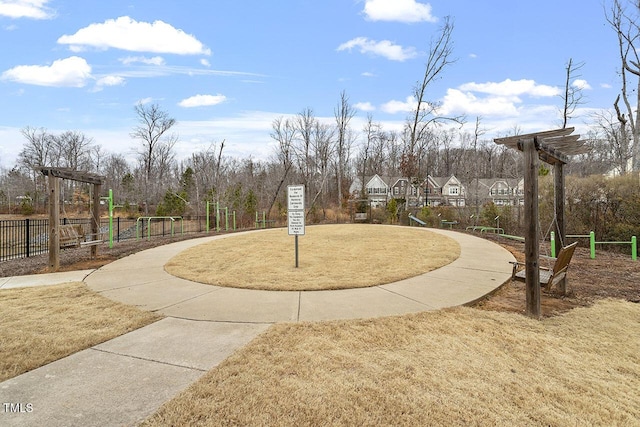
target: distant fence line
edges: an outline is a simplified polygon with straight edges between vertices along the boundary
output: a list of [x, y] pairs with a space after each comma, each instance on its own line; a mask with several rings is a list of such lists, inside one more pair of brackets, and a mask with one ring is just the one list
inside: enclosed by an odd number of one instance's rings
[[[16, 259], [27, 258], [48, 252], [49, 230], [49, 219], [30, 219], [18, 220], [0, 220], [0, 262]], [[136, 239], [136, 219], [122, 218], [118, 217], [113, 219], [114, 242], [118, 242], [131, 239]], [[172, 231], [171, 225], [164, 220], [151, 222], [149, 226], [143, 220], [141, 236], [170, 236]], [[173, 234], [186, 233], [196, 233], [205, 231], [206, 223], [206, 217], [199, 218], [195, 217], [184, 221], [184, 230]], [[90, 218], [74, 219], [62, 218], [60, 224], [82, 224], [86, 234], [90, 233]], [[109, 229], [109, 218], [100, 218], [100, 240], [108, 241]]]

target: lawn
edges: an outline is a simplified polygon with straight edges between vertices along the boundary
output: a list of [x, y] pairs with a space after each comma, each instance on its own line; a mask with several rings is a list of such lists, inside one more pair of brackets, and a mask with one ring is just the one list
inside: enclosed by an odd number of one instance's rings
[[559, 316], [539, 321], [515, 314], [485, 311], [463, 307], [436, 312], [369, 320], [275, 325], [164, 406], [145, 422], [144, 426], [187, 425], [267, 425], [290, 426], [342, 425], [376, 426], [380, 425], [435, 426], [467, 425], [512, 426], [640, 425], [640, 305], [618, 300], [603, 300], [588, 308], [578, 308]]
[[175, 256], [165, 266], [166, 271], [173, 275], [186, 279], [212, 285], [256, 289], [292, 291], [354, 288], [380, 285], [419, 275], [441, 267], [457, 259], [460, 253], [460, 246], [453, 239], [419, 228], [373, 225], [330, 225], [307, 227], [305, 236], [299, 236], [299, 268], [295, 268], [294, 237], [288, 235], [286, 229], [275, 229], [258, 233], [247, 233], [230, 238], [220, 239], [191, 248]]
[[61, 285], [0, 290], [0, 382], [74, 353], [134, 330], [158, 320], [160, 316], [112, 301], [90, 290], [82, 283], [66, 283]]
[[[577, 294], [568, 298], [582, 301], [591, 287], [585, 287], [585, 272], [591, 272], [596, 281], [588, 307], [582, 307], [539, 321], [513, 313], [462, 307], [432, 312], [365, 320], [277, 324], [220, 364], [146, 420], [144, 425], [411, 425], [571, 426], [580, 425], [640, 425], [640, 304], [621, 300], [596, 298], [624, 285], [626, 278], [610, 274], [619, 270], [607, 267], [612, 261], [603, 254], [598, 264], [577, 262], [571, 281]], [[81, 282], [46, 287], [0, 290], [0, 381], [156, 321], [157, 316], [111, 301], [88, 290]], [[424, 230], [409, 230], [421, 237], [432, 234]], [[243, 236], [220, 240], [231, 242]], [[398, 227], [376, 227], [381, 230]]]

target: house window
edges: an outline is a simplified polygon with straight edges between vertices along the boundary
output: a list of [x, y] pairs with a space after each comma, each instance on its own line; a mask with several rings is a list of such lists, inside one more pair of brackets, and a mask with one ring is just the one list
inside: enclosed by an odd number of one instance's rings
[[454, 186], [450, 187], [449, 188], [449, 195], [458, 195], [459, 193], [459, 188], [457, 187], [452, 187]]
[[399, 189], [398, 187], [394, 187], [394, 195], [398, 195], [399, 193]]

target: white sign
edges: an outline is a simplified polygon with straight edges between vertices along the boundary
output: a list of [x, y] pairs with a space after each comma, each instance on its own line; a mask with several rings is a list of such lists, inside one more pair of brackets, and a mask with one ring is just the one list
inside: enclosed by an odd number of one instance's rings
[[305, 206], [304, 199], [304, 185], [299, 185], [293, 186], [288, 186], [288, 211], [295, 210], [299, 210], [304, 211]]
[[305, 210], [304, 212], [305, 205], [304, 196], [305, 194], [303, 185], [293, 185], [288, 187], [287, 197], [288, 203], [288, 235], [305, 235]]
[[288, 235], [305, 235], [305, 215], [304, 211], [288, 211]]

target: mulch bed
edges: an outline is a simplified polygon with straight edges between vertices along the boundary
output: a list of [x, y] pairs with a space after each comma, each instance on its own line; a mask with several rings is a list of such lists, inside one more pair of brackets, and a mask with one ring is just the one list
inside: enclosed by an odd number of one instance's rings
[[[559, 295], [552, 290], [548, 292], [542, 292], [541, 303], [543, 317], [553, 316], [577, 307], [590, 305], [597, 300], [607, 298], [615, 298], [640, 303], [640, 262], [630, 260], [632, 256], [599, 250], [595, 260], [590, 259], [588, 248], [578, 247], [570, 264], [568, 292], [567, 296]], [[205, 232], [185, 236], [163, 237], [155, 237], [151, 240], [131, 240], [118, 243], [110, 249], [106, 244], [99, 246], [97, 259], [91, 259], [89, 248], [77, 248], [61, 251], [60, 259], [61, 271], [68, 271], [98, 268], [120, 258], [143, 250], [178, 241], [201, 237], [206, 237]], [[525, 283], [515, 281], [506, 284], [490, 297], [477, 303], [475, 307], [484, 310], [525, 313]], [[47, 273], [48, 256], [44, 254], [34, 257], [0, 262], [0, 277]], [[482, 236], [494, 241], [509, 250], [519, 261], [523, 261], [524, 244], [495, 236]]]
[[[543, 291], [541, 295], [541, 309], [543, 317], [553, 316], [576, 307], [587, 306], [598, 300], [608, 298], [622, 299], [640, 304], [640, 261], [633, 261], [629, 255], [600, 250], [596, 251], [596, 259], [590, 259], [589, 248], [578, 247], [575, 252], [568, 271], [569, 284], [567, 296], [557, 294], [553, 288], [550, 292]], [[504, 286], [492, 296], [476, 304], [477, 308], [488, 310], [525, 313], [525, 283], [517, 281], [513, 281]], [[494, 236], [488, 235], [487, 239], [494, 241], [509, 250], [518, 261], [524, 262], [524, 243], [517, 242]], [[545, 261], [541, 260], [539, 265], [546, 266]], [[541, 248], [541, 254], [547, 254]]]

